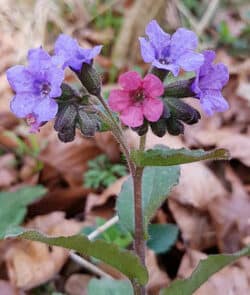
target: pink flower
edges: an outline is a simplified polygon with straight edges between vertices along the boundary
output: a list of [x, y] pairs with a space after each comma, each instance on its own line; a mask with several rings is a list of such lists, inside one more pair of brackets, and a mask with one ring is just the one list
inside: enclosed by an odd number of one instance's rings
[[142, 79], [138, 73], [134, 71], [130, 71], [120, 75], [118, 82], [122, 88], [121, 90], [116, 89], [111, 91], [108, 102], [111, 109], [116, 112], [119, 112], [121, 121], [126, 125], [130, 127], [138, 127], [143, 125], [144, 117], [151, 122], [155, 122], [159, 120], [163, 112], [163, 108], [164, 108], [162, 100], [157, 98], [163, 94], [164, 90], [163, 84], [159, 78], [152, 74], [148, 74]]

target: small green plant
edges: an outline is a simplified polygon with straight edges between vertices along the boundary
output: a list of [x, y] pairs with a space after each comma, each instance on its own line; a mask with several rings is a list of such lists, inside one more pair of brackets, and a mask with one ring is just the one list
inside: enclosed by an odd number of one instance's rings
[[88, 161], [88, 166], [89, 170], [85, 173], [84, 178], [84, 186], [88, 188], [92, 188], [94, 189], [101, 188], [105, 188], [109, 186], [113, 183], [120, 177], [125, 176], [127, 173], [127, 169], [125, 165], [121, 164], [112, 164], [106, 155], [101, 155], [92, 160]]
[[[115, 224], [98, 236], [98, 239], [104, 239], [106, 242], [113, 243], [122, 248], [126, 248], [132, 243], [133, 239], [131, 234], [118, 223], [119, 224]], [[96, 219], [96, 226], [84, 227], [82, 231], [83, 234], [87, 235], [98, 228], [99, 227], [103, 225], [106, 221], [105, 219], [99, 217], [97, 218]]]

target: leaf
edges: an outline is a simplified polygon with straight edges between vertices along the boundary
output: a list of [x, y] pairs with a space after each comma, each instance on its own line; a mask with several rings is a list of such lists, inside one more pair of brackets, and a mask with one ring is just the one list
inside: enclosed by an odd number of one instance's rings
[[[147, 229], [150, 219], [154, 216], [155, 212], [161, 205], [173, 187], [178, 183], [180, 172], [180, 166], [175, 166], [173, 167], [148, 167], [144, 170], [142, 180], [142, 201], [143, 205], [144, 227], [144, 232], [147, 236]], [[130, 233], [134, 234], [134, 213], [133, 190], [132, 180], [130, 176], [124, 183], [123, 185], [117, 201], [117, 209], [119, 217], [120, 222]]]
[[46, 193], [46, 189], [42, 186], [38, 185], [33, 187], [30, 186], [24, 187], [15, 192], [0, 192], [0, 205], [1, 203], [0, 212], [0, 239], [2, 238], [6, 230], [17, 226], [22, 223], [27, 211], [27, 206], [44, 195]]
[[115, 245], [108, 243], [103, 240], [90, 241], [88, 238], [82, 235], [75, 235], [67, 237], [50, 237], [36, 231], [28, 230], [20, 230], [14, 233], [10, 232], [6, 233], [5, 238], [11, 237], [15, 237], [24, 238], [28, 240], [36, 241], [45, 243], [52, 246], [59, 246], [68, 249], [73, 250], [83, 255], [91, 256], [95, 258], [99, 259], [108, 264], [114, 267], [121, 272], [131, 279], [136, 279], [139, 283], [143, 285], [147, 282], [148, 278], [148, 274], [146, 269], [140, 262], [139, 258], [131, 252], [127, 250], [120, 249]]
[[121, 280], [116, 280], [104, 278], [102, 279], [92, 279], [89, 284], [87, 290], [88, 288], [88, 294], [91, 295], [133, 295], [133, 289], [131, 284], [129, 281]]
[[154, 149], [150, 149], [146, 151], [136, 151], [138, 150], [132, 152], [132, 157], [136, 164], [141, 167], [150, 166], [169, 166], [181, 164], [194, 162], [204, 160], [224, 160], [229, 159], [229, 152], [224, 149], [218, 149], [211, 151], [207, 152], [201, 149], [195, 150], [189, 150], [184, 148], [178, 149], [166, 149], [166, 147], [162, 148], [158, 146]]
[[198, 266], [189, 278], [181, 280], [177, 280], [171, 284], [168, 288], [162, 290], [160, 295], [191, 295], [205, 282], [214, 274], [226, 266], [234, 262], [239, 258], [245, 256], [250, 256], [250, 245], [242, 250], [233, 254], [224, 254], [210, 255], [207, 259], [201, 260]]
[[148, 228], [150, 238], [147, 242], [147, 246], [151, 249], [157, 254], [163, 253], [169, 250], [175, 243], [177, 239], [179, 230], [177, 226], [173, 224], [150, 224]]

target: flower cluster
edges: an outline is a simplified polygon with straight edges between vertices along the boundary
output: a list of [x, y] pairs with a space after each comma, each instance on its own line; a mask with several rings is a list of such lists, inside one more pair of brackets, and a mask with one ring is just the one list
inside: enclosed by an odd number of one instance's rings
[[[181, 100], [179, 99], [191, 96], [199, 99], [202, 108], [207, 115], [211, 115], [215, 112], [222, 112], [228, 109], [228, 104], [221, 93], [222, 89], [228, 81], [229, 77], [228, 71], [225, 65], [212, 63], [216, 54], [212, 51], [197, 52], [198, 39], [194, 32], [183, 28], [178, 29], [172, 36], [164, 32], [154, 19], [146, 26], [146, 38], [139, 37], [141, 50], [141, 54], [144, 61], [152, 64], [152, 71], [158, 78], [152, 74], [148, 74], [143, 80], [134, 72], [130, 72], [120, 75], [119, 82], [122, 88], [121, 90], [112, 90], [109, 99], [109, 105], [112, 110], [120, 113], [121, 122], [137, 131], [140, 136], [147, 131], [149, 124], [154, 133], [159, 136], [163, 136], [167, 130], [170, 134], [177, 135], [184, 132], [184, 123], [189, 124], [195, 124], [200, 118], [199, 112]], [[170, 71], [174, 77], [179, 75], [181, 69], [190, 72], [195, 72], [196, 77], [188, 80], [167, 85], [163, 94], [163, 83], [159, 79], [164, 80]]]
[[[184, 132], [184, 124], [195, 124], [200, 118], [200, 113], [181, 99], [192, 96], [200, 101], [201, 107], [208, 116], [216, 112], [222, 112], [228, 109], [228, 104], [222, 95], [222, 90], [228, 81], [229, 75], [226, 66], [220, 63], [214, 65], [215, 52], [208, 50], [201, 53], [197, 51], [198, 39], [194, 32], [184, 28], [179, 28], [172, 36], [162, 30], [156, 21], [152, 20], [145, 29], [146, 37], [139, 37], [141, 53], [144, 62], [153, 64], [150, 72], [143, 78], [135, 71], [127, 72], [119, 76], [120, 89], [115, 89], [110, 92], [108, 103], [111, 110], [119, 113], [122, 123], [136, 131], [139, 135], [143, 135], [150, 127], [157, 136], [163, 136], [167, 131], [171, 134], [176, 135]], [[31, 49], [28, 54], [28, 66], [19, 65], [11, 68], [7, 71], [7, 78], [15, 94], [11, 102], [11, 109], [18, 117], [26, 119], [31, 128], [31, 132], [35, 132], [48, 121], [56, 118], [54, 127], [62, 141], [70, 141], [74, 139], [75, 133], [75, 128], [79, 128], [85, 136], [92, 136], [96, 130], [100, 130], [100, 122], [96, 114], [100, 109], [94, 107], [90, 102], [90, 97], [94, 96], [103, 104], [101, 96], [101, 85], [100, 78], [93, 65], [93, 59], [100, 53], [102, 46], [96, 46], [90, 49], [83, 49], [76, 40], [64, 34], [60, 34], [55, 43], [54, 55], [50, 55], [42, 48]], [[81, 82], [82, 86], [82, 93], [77, 92], [63, 82], [64, 78], [64, 70], [68, 67], [75, 73]], [[186, 80], [175, 78], [180, 74], [181, 70], [194, 73], [195, 77]], [[167, 84], [169, 74], [176, 81]]]
[[64, 68], [69, 67], [76, 72], [80, 71], [83, 64], [91, 64], [94, 57], [100, 53], [102, 46], [97, 46], [91, 49], [84, 49], [80, 47], [77, 41], [66, 35], [62, 34], [58, 38], [55, 44], [55, 53], [52, 57], [42, 48], [31, 49], [28, 54], [28, 66], [18, 65], [7, 70], [7, 78], [15, 94], [10, 105], [12, 111], [18, 118], [25, 118], [30, 126], [30, 131], [34, 132], [38, 131], [40, 126], [56, 117], [58, 110], [58, 104], [55, 98], [61, 97], [62, 91], [61, 86], [64, 79]]

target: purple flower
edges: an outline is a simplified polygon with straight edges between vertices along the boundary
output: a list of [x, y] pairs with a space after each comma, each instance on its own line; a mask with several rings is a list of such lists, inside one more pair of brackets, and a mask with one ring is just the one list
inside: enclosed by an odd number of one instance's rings
[[63, 34], [60, 34], [55, 43], [55, 54], [63, 59], [63, 68], [67, 67], [68, 66], [72, 68], [72, 69], [76, 71], [80, 71], [83, 63], [91, 64], [93, 58], [99, 54], [102, 48], [102, 46], [101, 45], [93, 47], [92, 49], [87, 49], [81, 48], [76, 40], [67, 35]]
[[202, 64], [204, 59], [202, 54], [195, 52], [198, 45], [198, 39], [194, 32], [191, 31], [184, 28], [180, 28], [171, 36], [163, 31], [156, 21], [152, 20], [146, 27], [146, 33], [149, 39], [143, 38], [139, 38], [141, 49], [141, 54], [144, 61], [148, 63], [152, 63], [153, 66], [162, 69], [168, 70], [172, 72], [174, 76], [177, 76], [181, 68], [187, 71], [193, 71], [199, 68]]
[[194, 82], [191, 86], [192, 90], [200, 100], [201, 105], [204, 111], [207, 115], [211, 115], [215, 112], [221, 112], [226, 111], [229, 107], [228, 102], [224, 98], [221, 93], [222, 89], [227, 83], [229, 79], [229, 73], [227, 68], [223, 63], [213, 64], [215, 57], [215, 52], [210, 50], [203, 51], [204, 58], [204, 62], [202, 66], [196, 72], [196, 77]]
[[57, 97], [61, 95], [61, 85], [64, 78], [64, 71], [57, 65], [56, 60], [40, 47], [36, 49], [33, 49], [28, 52], [28, 66], [19, 65], [14, 66], [7, 70], [7, 78], [11, 87], [14, 91], [15, 95], [11, 102], [10, 107], [13, 113], [20, 118], [26, 118], [28, 123], [31, 127], [31, 132], [36, 132], [43, 123], [54, 118], [58, 110], [58, 106], [56, 102], [53, 98]]

